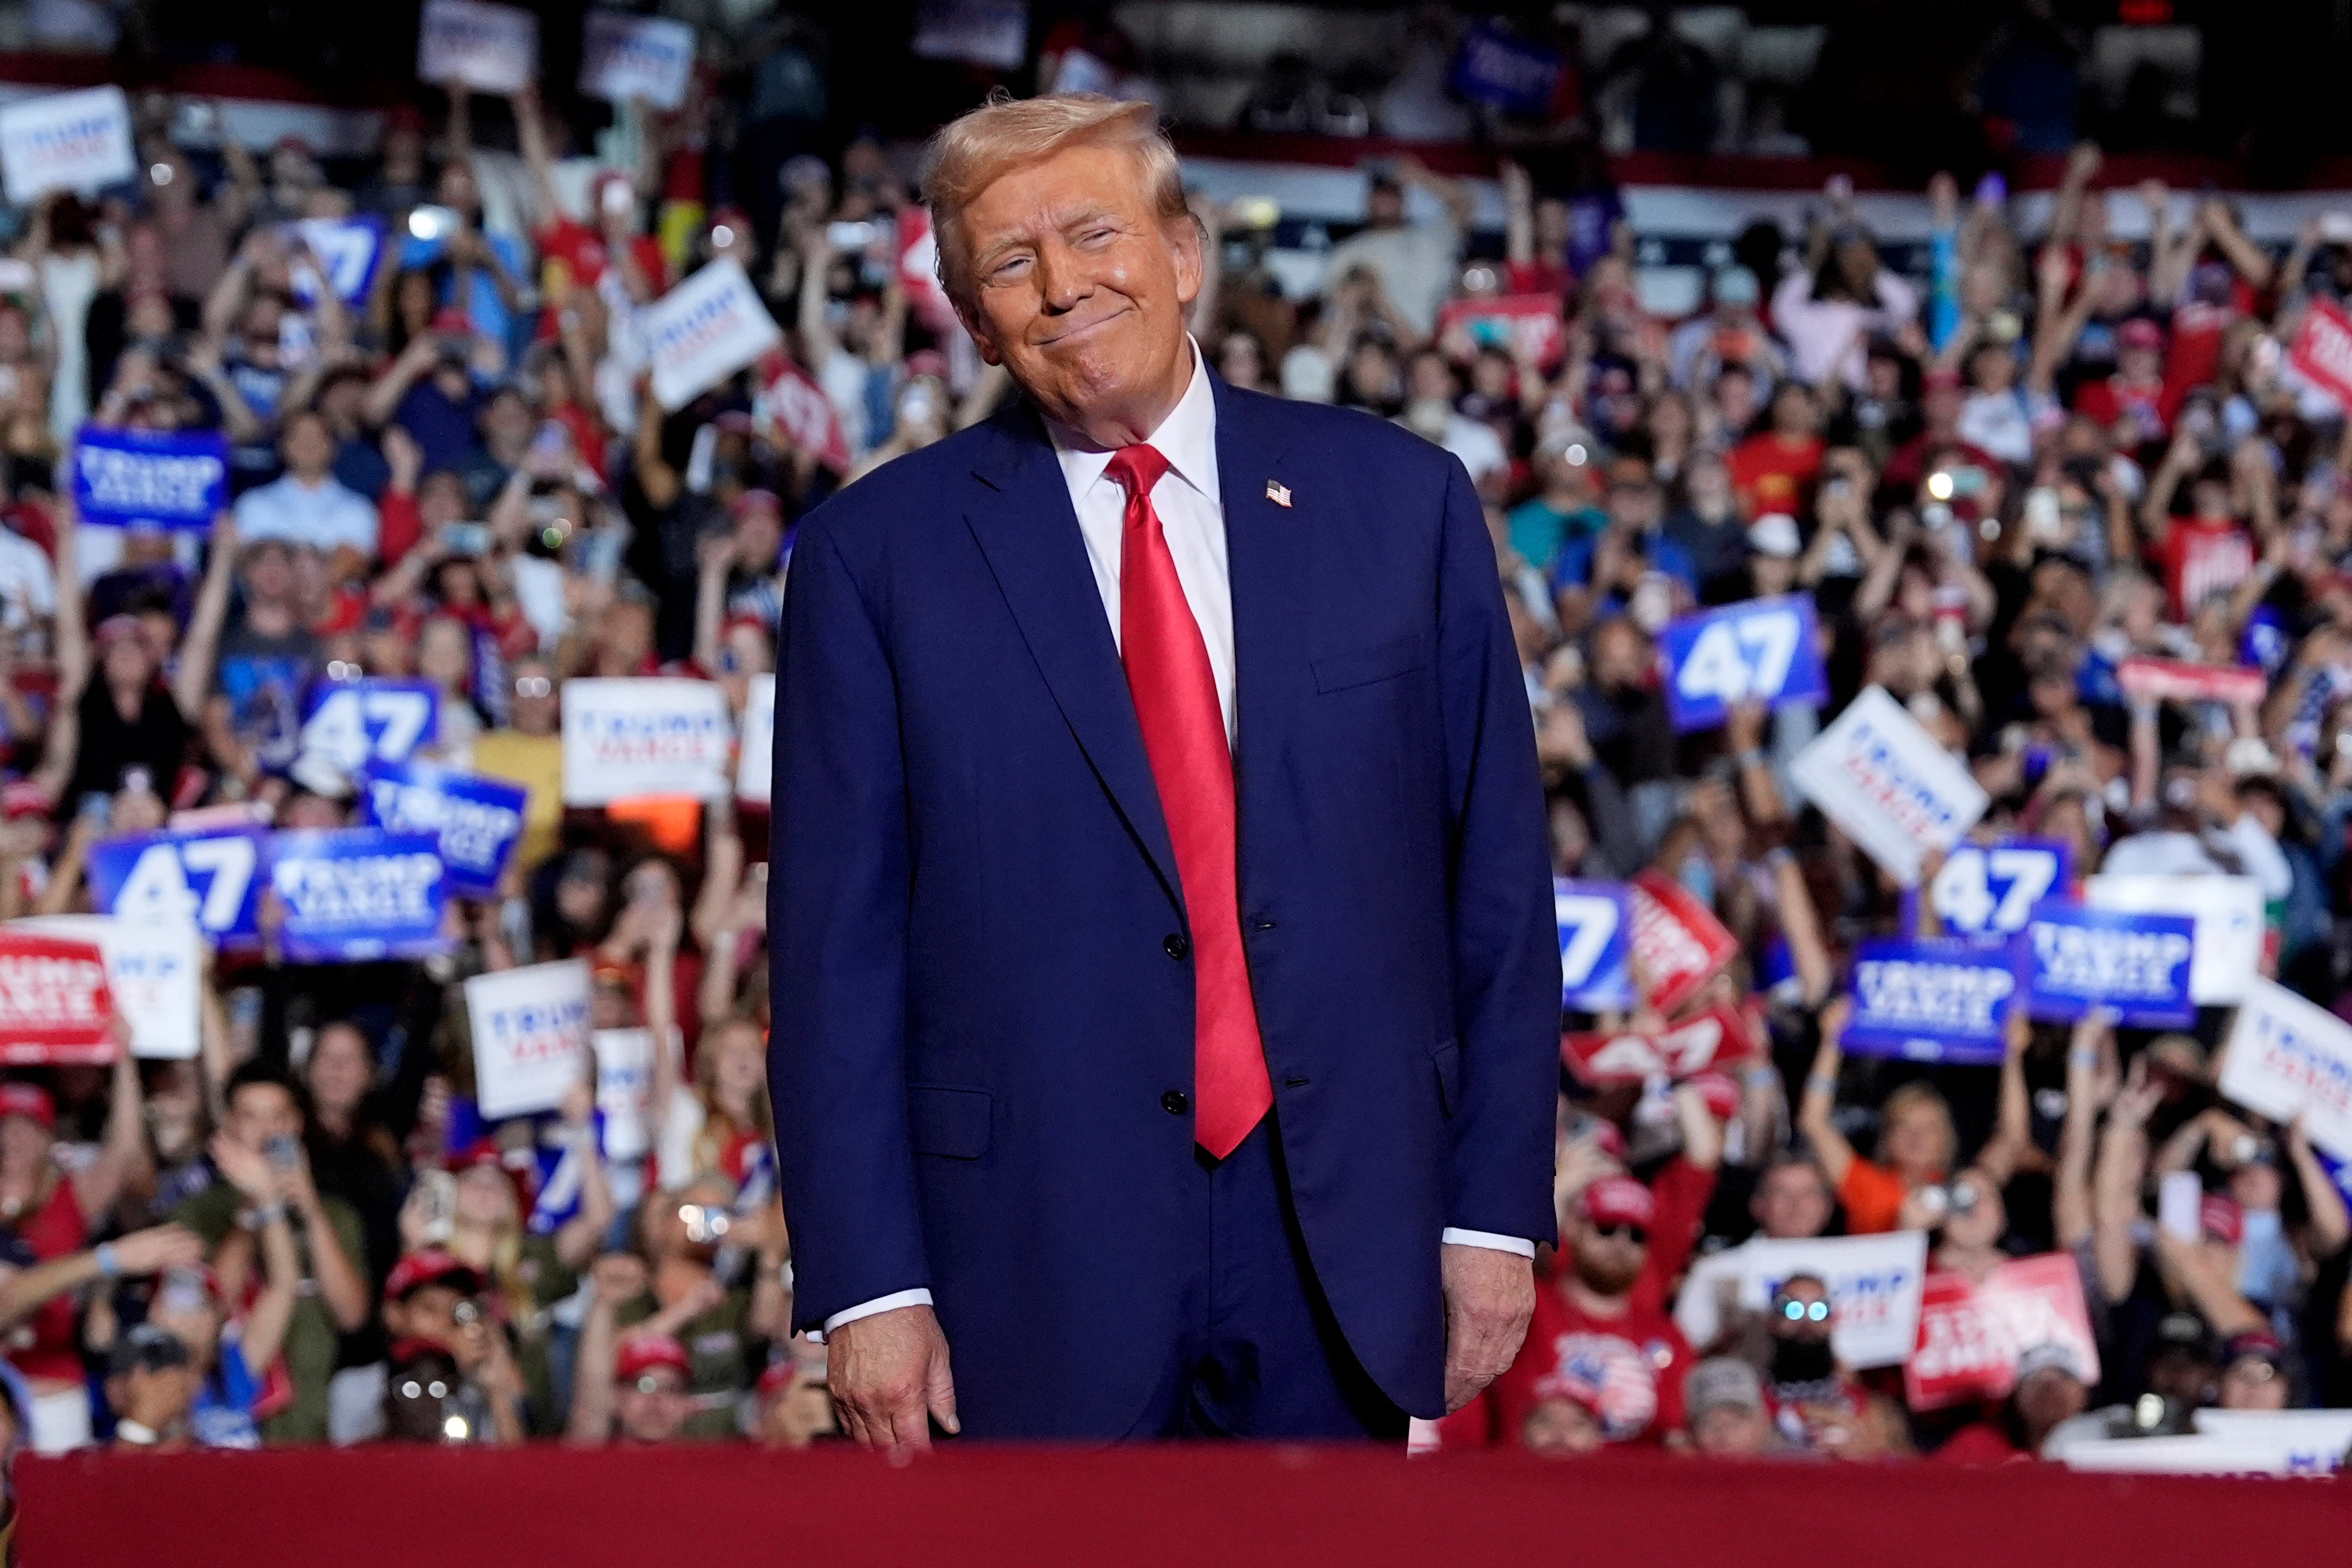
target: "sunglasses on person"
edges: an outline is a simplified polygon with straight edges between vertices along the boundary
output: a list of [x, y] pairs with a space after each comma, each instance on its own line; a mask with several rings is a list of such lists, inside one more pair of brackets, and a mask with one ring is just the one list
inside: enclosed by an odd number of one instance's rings
[[1783, 1299], [1776, 1308], [1784, 1318], [1792, 1322], [1811, 1322], [1816, 1323], [1826, 1322], [1832, 1315], [1831, 1304], [1825, 1301], [1805, 1301], [1793, 1299]]
[[1596, 1235], [1607, 1239], [1628, 1240], [1636, 1245], [1645, 1245], [1647, 1240], [1646, 1227], [1628, 1222], [1603, 1224], [1596, 1223], [1593, 1228]]

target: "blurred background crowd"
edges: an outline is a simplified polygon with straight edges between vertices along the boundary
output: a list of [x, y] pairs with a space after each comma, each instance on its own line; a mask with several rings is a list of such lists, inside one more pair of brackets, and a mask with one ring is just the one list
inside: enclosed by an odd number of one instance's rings
[[[541, 70], [505, 94], [415, 80], [417, 8], [34, 0], [0, 6], [6, 96], [112, 81], [131, 94], [136, 174], [106, 190], [41, 193], [0, 217], [0, 918], [91, 911], [93, 846], [179, 824], [339, 828], [362, 820], [352, 778], [303, 763], [302, 720], [340, 681], [429, 683], [440, 716], [419, 757], [529, 789], [520, 841], [495, 894], [454, 903], [444, 951], [422, 959], [303, 963], [266, 896], [254, 939], [207, 946], [195, 1057], [10, 1069], [0, 1087], [0, 1405], [30, 1446], [820, 1440], [834, 1430], [820, 1349], [790, 1335], [790, 1252], [767, 1145], [764, 802], [656, 800], [567, 807], [562, 728], [567, 681], [666, 676], [714, 682], [740, 723], [771, 667], [796, 518], [874, 467], [986, 417], [1009, 395], [946, 308], [916, 195], [920, 138], [995, 87], [1151, 97], [1174, 124], [1214, 264], [1191, 325], [1213, 369], [1236, 384], [1394, 419], [1459, 456], [1484, 498], [1525, 668], [1562, 877], [1668, 876], [1740, 941], [1706, 996], [1749, 1019], [1761, 1048], [1731, 1071], [1597, 1088], [1563, 1071], [1559, 1244], [1521, 1365], [1423, 1443], [1990, 1461], [2191, 1429], [2197, 1410], [2352, 1406], [2352, 1228], [2329, 1151], [2217, 1093], [2226, 1008], [2182, 1031], [2019, 1023], [1998, 1068], [1845, 1058], [1846, 964], [1858, 942], [1911, 928], [1900, 888], [1792, 787], [1790, 762], [1862, 687], [1892, 694], [1992, 797], [1979, 836], [2062, 841], [2073, 868], [2259, 881], [2272, 972], [2352, 1019], [2346, 827], [2352, 819], [2352, 507], [2345, 403], [2290, 348], [2352, 285], [2352, 189], [2334, 198], [2323, 81], [2352, 44], [2332, 9], [2270, 30], [2181, 3], [1458, 8], [943, 1], [861, 8], [669, 0], [656, 13], [695, 27], [697, 63], [676, 109], [576, 92], [580, 7], [537, 6]], [[1974, 1281], [2053, 1258], [2078, 1281], [2086, 1336], [2020, 1344], [1999, 1392], [1951, 1405], [1908, 1398], [1902, 1362], [1846, 1365], [1828, 1280], [1798, 1270], [1757, 1301], [1686, 1311], [1685, 1273], [1742, 1243], [1909, 1232], [1937, 1272]], [[473, 975], [568, 957], [591, 963], [595, 1029], [650, 1034], [647, 1070], [530, 1121], [480, 1118], [462, 983]], [[1656, 633], [1696, 609], [1799, 592], [1817, 607], [1832, 695], [1678, 736], [1664, 716]], [[89, 432], [219, 432], [230, 451], [229, 503], [208, 532], [106, 528], [77, 516], [64, 474]], [[712, 259], [739, 262], [782, 333], [782, 350], [670, 407], [649, 392], [646, 309]], [[2126, 695], [2117, 671], [2134, 657], [2259, 673], [2258, 696]], [[320, 235], [378, 219], [376, 265], [347, 298]], [[2158, 1225], [2159, 1190], [2188, 1174], [2195, 1223]]]

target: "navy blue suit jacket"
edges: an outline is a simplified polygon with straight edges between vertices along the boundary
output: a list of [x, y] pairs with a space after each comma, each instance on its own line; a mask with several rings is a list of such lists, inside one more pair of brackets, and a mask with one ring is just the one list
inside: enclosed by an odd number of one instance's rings
[[[1060, 467], [1037, 414], [1026, 403], [864, 477], [803, 521], [789, 571], [776, 691], [771, 1075], [800, 1328], [888, 1292], [929, 1287], [950, 1347], [963, 1429], [977, 1436], [1115, 1437], [1135, 1423], [1180, 1337], [1176, 1297], [1208, 1251], [1192, 1121], [1161, 1103], [1193, 1087], [1194, 985], [1175, 862], [1129, 691]], [[1239, 904], [1291, 1195], [1319, 1284], [1362, 1368], [1407, 1412], [1441, 1414], [1444, 1344], [1439, 1236], [1445, 1226], [1549, 1239], [1560, 985], [1543, 807], [1528, 702], [1483, 513], [1461, 465], [1437, 446], [1365, 415], [1243, 392], [1216, 382], [1217, 445], [1236, 646]]]

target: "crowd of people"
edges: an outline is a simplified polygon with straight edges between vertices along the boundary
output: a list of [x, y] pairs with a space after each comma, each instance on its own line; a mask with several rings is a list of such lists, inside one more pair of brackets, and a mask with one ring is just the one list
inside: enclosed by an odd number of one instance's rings
[[[0, 918], [91, 911], [93, 845], [189, 821], [334, 829], [362, 820], [351, 777], [307, 763], [299, 732], [318, 690], [360, 676], [429, 682], [440, 724], [420, 756], [530, 790], [520, 844], [495, 894], [454, 904], [446, 952], [420, 960], [301, 963], [265, 894], [255, 940], [206, 953], [197, 1056], [9, 1071], [0, 1088], [0, 1411], [32, 1448], [822, 1439], [834, 1433], [821, 1348], [792, 1333], [790, 1251], [767, 1138], [764, 807], [564, 803], [562, 693], [571, 679], [682, 675], [716, 682], [740, 722], [772, 659], [795, 519], [877, 466], [990, 415], [1009, 392], [900, 254], [919, 222], [912, 151], [867, 137], [782, 162], [774, 224], [711, 200], [696, 93], [676, 115], [623, 105], [594, 146], [527, 88], [506, 101], [512, 151], [477, 146], [474, 94], [394, 111], [368, 160], [186, 144], [178, 104], [140, 100], [132, 185], [38, 202], [1, 300]], [[2074, 868], [2254, 876], [2268, 901], [2276, 974], [2352, 1019], [2344, 849], [2352, 800], [2352, 518], [2345, 409], [2283, 353], [2305, 312], [2352, 286], [2352, 247], [2315, 223], [2284, 256], [2253, 244], [2227, 202], [2109, 186], [2081, 147], [2041, 232], [2021, 231], [2000, 191], [1934, 182], [1932, 272], [1897, 277], [1840, 185], [1805, 229], [1716, 270], [1687, 320], [1646, 311], [1622, 203], [1504, 160], [1505, 231], [1475, 233], [1472, 192], [1407, 156], [1368, 170], [1364, 216], [1310, 291], [1272, 264], [1264, 204], [1194, 203], [1212, 263], [1191, 326], [1227, 382], [1392, 419], [1458, 455], [1485, 501], [1544, 768], [1558, 874], [1612, 882], [1654, 867], [1714, 911], [1744, 948], [1696, 1002], [1746, 1009], [1760, 1047], [1728, 1073], [1597, 1089], [1563, 1071], [1558, 1244], [1518, 1365], [1423, 1441], [1568, 1453], [1639, 1443], [1722, 1454], [1993, 1460], [2188, 1424], [2195, 1409], [2352, 1404], [2352, 1221], [2329, 1165], [2303, 1133], [2226, 1103], [2214, 1087], [2225, 1009], [2182, 1031], [2018, 1023], [1998, 1069], [1842, 1056], [1853, 949], [1907, 921], [1896, 882], [1805, 803], [1790, 761], [1864, 686], [1897, 697], [1993, 798], [1978, 836], [2063, 839]], [[2077, 1268], [2097, 1354], [2032, 1344], [1991, 1403], [1910, 1410], [1899, 1370], [1842, 1365], [1828, 1282], [1800, 1272], [1694, 1344], [1673, 1308], [1692, 1260], [1748, 1240], [1926, 1230], [1934, 1268], [1981, 1282], [2011, 1260], [2056, 1254]], [[536, 1121], [483, 1121], [461, 984], [476, 975], [572, 956], [593, 964], [594, 1024], [653, 1036], [638, 1139], [620, 1140], [594, 1082]], [[1832, 695], [1677, 736], [1659, 685], [1658, 632], [1699, 608], [1800, 592], [1816, 606]], [[710, 259], [740, 262], [826, 406], [817, 425], [781, 412], [767, 362], [670, 409], [649, 392], [646, 308]], [[89, 431], [210, 432], [230, 443], [233, 499], [207, 535], [104, 528], [77, 517], [64, 468]], [[2263, 673], [2260, 701], [2130, 698], [2116, 670], [2136, 654]], [[341, 299], [299, 220], [379, 216], [389, 238], [363, 295]], [[2201, 1237], [2155, 1224], [2162, 1177], [2200, 1177]], [[1564, 1029], [1655, 1025], [1642, 1010]]]

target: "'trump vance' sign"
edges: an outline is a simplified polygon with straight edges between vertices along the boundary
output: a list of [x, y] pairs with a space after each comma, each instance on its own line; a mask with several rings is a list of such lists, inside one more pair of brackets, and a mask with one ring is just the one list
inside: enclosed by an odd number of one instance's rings
[[227, 443], [218, 433], [164, 433], [111, 430], [85, 424], [78, 434], [70, 467], [74, 501], [82, 521], [109, 526], [178, 529], [208, 529], [227, 506]]
[[2002, 1059], [2008, 1014], [2018, 984], [2007, 951], [1963, 944], [1880, 941], [1861, 946], [1853, 975], [1855, 1009], [1843, 1039], [1847, 1052], [1963, 1064], [1998, 1063]]
[[465, 994], [474, 1052], [479, 1114], [488, 1121], [555, 1109], [587, 1069], [591, 1041], [590, 970], [586, 961], [576, 959], [481, 974], [465, 981]]
[[0, 173], [8, 203], [29, 205], [48, 192], [61, 190], [93, 192], [133, 177], [136, 168], [127, 100], [120, 87], [107, 86], [35, 97], [0, 107]]
[[652, 391], [664, 409], [675, 411], [717, 382], [744, 368], [781, 341], [781, 334], [737, 261], [723, 257], [707, 264], [648, 308], [641, 319], [650, 354]]
[[1948, 851], [1977, 822], [1990, 802], [1984, 790], [1890, 695], [1876, 685], [1866, 689], [1797, 759], [1790, 774], [1804, 794], [1905, 887], [1916, 885], [1927, 851]]
[[727, 799], [735, 789], [730, 769], [732, 732], [722, 689], [716, 683], [675, 678], [597, 678], [568, 680], [562, 688], [563, 799], [568, 805], [597, 805], [656, 796], [690, 796], [705, 800]]

